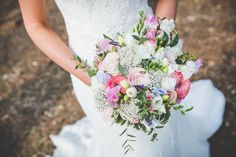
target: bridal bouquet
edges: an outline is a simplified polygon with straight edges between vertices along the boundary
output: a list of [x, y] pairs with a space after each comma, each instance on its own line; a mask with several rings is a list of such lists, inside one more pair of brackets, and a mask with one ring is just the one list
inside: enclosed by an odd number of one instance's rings
[[151, 141], [157, 140], [157, 129], [162, 128], [167, 123], [171, 113], [171, 109], [177, 110], [184, 114], [193, 108], [187, 108], [180, 103], [188, 94], [191, 84], [189, 79], [193, 74], [197, 73], [202, 64], [200, 59], [197, 59], [191, 54], [182, 50], [183, 41], [179, 37], [178, 33], [175, 29], [175, 24], [173, 19], [169, 20], [165, 18], [159, 19], [151, 15], [146, 16], [142, 10], [140, 13], [140, 19], [137, 25], [131, 32], [117, 33], [116, 38], [112, 39], [105, 34], [103, 39], [96, 44], [97, 50], [96, 55], [92, 67], [88, 67], [86, 62], [82, 61], [79, 56], [74, 56], [74, 60], [78, 61], [77, 68], [85, 68], [91, 78], [91, 85], [94, 92], [94, 96], [97, 110], [107, 119], [115, 123], [128, 126], [121, 134], [122, 135], [126, 133], [129, 138], [124, 142], [123, 146], [126, 150], [126, 154], [132, 147], [128, 144], [135, 136], [127, 133], [127, 129], [132, 127], [145, 133], [150, 136]]

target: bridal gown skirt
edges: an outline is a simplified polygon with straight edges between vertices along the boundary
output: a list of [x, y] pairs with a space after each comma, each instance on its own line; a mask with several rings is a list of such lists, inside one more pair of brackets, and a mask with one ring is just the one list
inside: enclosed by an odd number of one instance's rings
[[150, 142], [150, 138], [141, 132], [132, 129], [128, 130], [130, 134], [136, 135], [136, 142], [131, 143], [136, 151], [124, 155], [124, 151], [121, 147], [124, 139], [118, 136], [125, 129], [120, 126], [104, 121], [95, 109], [90, 88], [85, 85], [75, 77], [71, 75], [73, 85], [76, 96], [87, 116], [78, 121], [74, 124], [65, 126], [62, 130], [59, 135], [51, 135], [51, 139], [56, 147], [53, 157], [209, 157], [209, 144], [207, 140], [215, 133], [222, 123], [225, 100], [223, 94], [217, 89], [214, 86], [210, 80], [200, 80], [193, 83], [192, 84], [189, 95], [186, 98], [183, 103], [191, 106], [195, 106], [193, 110], [185, 115], [181, 115], [180, 113], [173, 110], [170, 120], [164, 128], [159, 130], [158, 141], [156, 142]]
[[[119, 137], [124, 128], [115, 124], [112, 125], [108, 122], [104, 121], [100, 114], [96, 111], [91, 89], [71, 74], [71, 78], [75, 94], [86, 115], [87, 116], [73, 124], [64, 126], [59, 135], [50, 135], [51, 139], [56, 148], [53, 155], [55, 157], [146, 157], [209, 157], [209, 146], [207, 139], [213, 135], [222, 123], [225, 101], [223, 94], [217, 89], [214, 86], [210, 80], [202, 80], [194, 82], [191, 87], [190, 93], [183, 103], [189, 105], [189, 107], [194, 106], [194, 109], [185, 116], [181, 115], [179, 112], [173, 111], [170, 120], [163, 129], [159, 130], [158, 141], [154, 143], [150, 142], [150, 138], [143, 133], [132, 129], [128, 130], [130, 134], [136, 135], [136, 142], [130, 144], [136, 150], [125, 155], [122, 146], [125, 139]], [[103, 33], [114, 38], [115, 32], [123, 32], [130, 31], [132, 27], [136, 24], [139, 18], [138, 11], [143, 10], [147, 13], [153, 13], [146, 0], [56, 0], [58, 6], [64, 18], [69, 39], [69, 45], [71, 49], [83, 59], [87, 59], [90, 64], [92, 61], [96, 42], [101, 38]]]

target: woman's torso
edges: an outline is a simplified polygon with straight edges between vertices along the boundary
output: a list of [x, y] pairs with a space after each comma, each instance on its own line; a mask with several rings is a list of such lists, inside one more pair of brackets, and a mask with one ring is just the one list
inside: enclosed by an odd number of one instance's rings
[[56, 0], [58, 6], [64, 18], [68, 34], [69, 42], [70, 46], [74, 52], [90, 62], [92, 61], [96, 42], [101, 38], [104, 33], [110, 36], [114, 36], [117, 32], [121, 32], [128, 31], [136, 24], [139, 17], [138, 12], [143, 9], [147, 13], [152, 13], [151, 9], [148, 5], [147, 0]]

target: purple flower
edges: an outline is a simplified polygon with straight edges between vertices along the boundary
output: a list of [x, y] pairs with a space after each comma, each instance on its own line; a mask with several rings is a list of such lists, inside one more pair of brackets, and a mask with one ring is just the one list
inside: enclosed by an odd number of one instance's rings
[[147, 31], [146, 36], [149, 38], [149, 42], [153, 45], [157, 44], [156, 43], [156, 29], [152, 28], [149, 28]]
[[111, 78], [112, 77], [108, 74], [100, 70], [99, 70], [96, 75], [97, 76], [95, 76], [98, 81], [103, 84], [107, 84], [107, 83]]
[[100, 53], [101, 53], [107, 50], [111, 47], [110, 42], [111, 41], [107, 39], [103, 39], [101, 40], [97, 43], [97, 47], [98, 47]]
[[155, 28], [158, 26], [158, 22], [156, 17], [154, 15], [150, 14], [148, 15], [147, 16], [146, 22], [151, 26]]
[[156, 88], [153, 90], [151, 91], [156, 95], [163, 95], [167, 94], [167, 91], [165, 89], [161, 88]]
[[107, 90], [106, 88], [105, 95], [107, 99], [107, 102], [111, 104], [112, 107], [116, 107], [117, 104], [115, 103], [117, 102], [119, 97], [118, 98], [118, 93], [120, 93], [121, 87], [119, 86], [117, 86], [112, 88], [108, 87]]
[[201, 59], [197, 59], [195, 62], [195, 73], [197, 73], [198, 72], [200, 68], [203, 64]]

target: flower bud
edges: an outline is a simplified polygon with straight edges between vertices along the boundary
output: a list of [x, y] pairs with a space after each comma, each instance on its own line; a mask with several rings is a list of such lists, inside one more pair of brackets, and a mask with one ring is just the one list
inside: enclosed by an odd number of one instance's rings
[[127, 89], [126, 93], [128, 97], [133, 98], [137, 96], [137, 89], [135, 87], [131, 87]]

